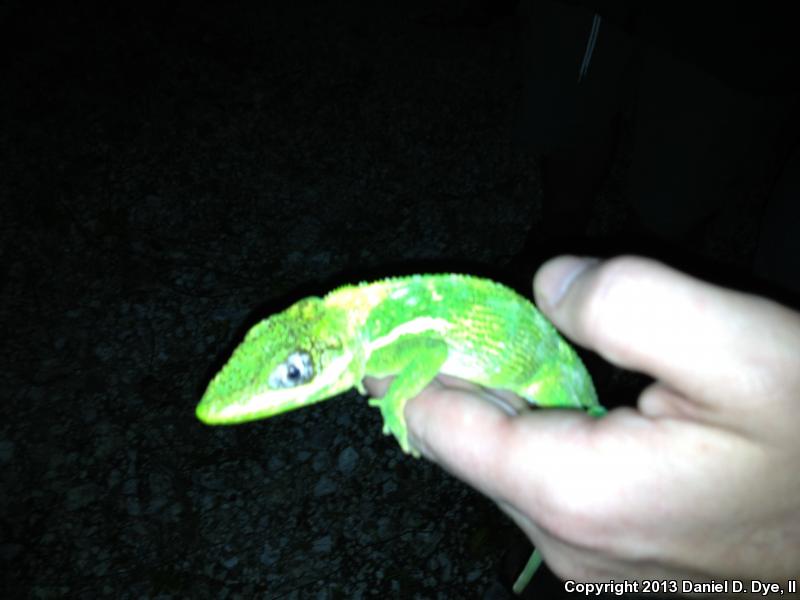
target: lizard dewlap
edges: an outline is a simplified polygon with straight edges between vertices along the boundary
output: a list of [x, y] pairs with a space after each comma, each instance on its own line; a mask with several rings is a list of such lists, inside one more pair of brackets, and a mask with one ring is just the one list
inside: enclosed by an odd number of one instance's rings
[[[393, 278], [337, 288], [321, 298], [308, 297], [255, 325], [208, 387], [195, 412], [202, 422], [215, 425], [240, 423], [265, 418], [330, 398], [354, 387], [366, 394], [361, 382], [365, 376], [396, 376], [383, 398], [368, 402], [381, 410], [386, 434], [392, 433], [405, 453], [419, 454], [409, 445], [404, 413], [405, 403], [424, 389], [439, 372], [455, 376], [486, 387], [509, 390], [539, 407], [571, 407], [602, 415], [591, 379], [578, 356], [532, 303], [509, 288], [487, 279], [455, 274], [428, 274]], [[535, 552], [514, 590], [524, 587], [540, 560]]]

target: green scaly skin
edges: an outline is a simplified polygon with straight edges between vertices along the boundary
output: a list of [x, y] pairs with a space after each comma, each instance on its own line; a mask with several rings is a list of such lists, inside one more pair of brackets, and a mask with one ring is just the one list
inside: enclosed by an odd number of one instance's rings
[[[362, 381], [365, 376], [396, 376], [383, 398], [368, 401], [381, 410], [385, 434], [393, 434], [403, 451], [418, 457], [419, 453], [409, 444], [404, 413], [405, 403], [424, 389], [439, 372], [456, 376], [488, 388], [511, 390], [535, 407], [572, 407], [600, 416], [606, 411], [599, 403], [590, 377], [578, 356], [530, 301], [508, 288], [490, 280], [454, 274], [404, 276], [337, 288], [322, 298], [308, 297], [253, 326], [221, 371], [212, 379], [195, 412], [205, 424], [218, 425], [240, 423], [270, 417], [336, 396], [354, 387], [366, 396]], [[514, 585], [514, 592], [522, 592], [542, 560], [536, 550]]]

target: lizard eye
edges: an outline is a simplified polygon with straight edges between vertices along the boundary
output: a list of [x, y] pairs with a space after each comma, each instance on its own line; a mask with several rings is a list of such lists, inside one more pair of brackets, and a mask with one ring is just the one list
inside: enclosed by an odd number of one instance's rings
[[290, 354], [284, 362], [278, 365], [270, 375], [268, 382], [270, 387], [274, 389], [278, 389], [295, 387], [306, 383], [312, 379], [314, 375], [313, 366], [310, 355], [306, 352], [302, 351], [297, 351]]

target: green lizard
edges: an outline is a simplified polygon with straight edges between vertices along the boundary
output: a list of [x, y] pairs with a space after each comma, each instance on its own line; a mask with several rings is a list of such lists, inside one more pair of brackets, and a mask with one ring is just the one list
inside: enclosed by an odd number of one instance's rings
[[[364, 376], [396, 376], [383, 398], [372, 398], [368, 403], [381, 409], [385, 434], [393, 434], [404, 452], [420, 456], [409, 443], [404, 413], [405, 403], [424, 389], [438, 373], [450, 374], [488, 388], [507, 389], [539, 407], [570, 407], [584, 409], [595, 416], [603, 414], [591, 380], [579, 357], [531, 302], [510, 289], [491, 280], [464, 275], [442, 274], [401, 277], [337, 288], [322, 298], [310, 296], [253, 326], [221, 371], [212, 379], [195, 412], [205, 424], [234, 424], [268, 417], [333, 397], [354, 387], [363, 395], [367, 393], [362, 383]], [[536, 549], [514, 585], [514, 592], [521, 593], [542, 561]]]

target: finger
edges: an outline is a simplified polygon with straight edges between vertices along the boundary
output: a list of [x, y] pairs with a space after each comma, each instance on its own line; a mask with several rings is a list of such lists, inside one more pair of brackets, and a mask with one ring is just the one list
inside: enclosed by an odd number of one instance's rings
[[363, 383], [370, 396], [378, 398], [384, 396], [393, 378], [391, 375], [383, 378], [369, 377], [364, 377]]
[[570, 338], [593, 349], [617, 365], [651, 374], [681, 395], [708, 402], [717, 397], [730, 401], [776, 396], [775, 381], [786, 381], [786, 369], [792, 369], [792, 377], [799, 377], [800, 318], [787, 309], [765, 299], [736, 292], [703, 282], [652, 260], [635, 257], [620, 257], [595, 266], [574, 257], [562, 257], [549, 262], [537, 274], [534, 285], [539, 306]]
[[592, 452], [591, 431], [602, 423], [577, 411], [553, 409], [526, 412], [522, 415], [514, 417], [480, 395], [445, 388], [436, 382], [406, 406], [406, 416], [413, 444], [424, 454], [447, 470], [495, 500], [531, 508], [532, 514], [546, 514], [566, 496], [574, 498], [579, 505], [594, 496], [598, 489], [603, 490], [603, 466], [600, 452]]
[[[588, 556], [594, 553], [607, 553], [611, 545], [624, 538], [619, 531], [635, 517], [621, 507], [620, 499], [640, 495], [646, 496], [650, 484], [640, 485], [635, 482], [644, 474], [645, 481], [649, 479], [649, 451], [640, 440], [653, 441], [647, 433], [633, 435], [638, 439], [623, 443], [627, 476], [622, 481], [612, 476], [613, 468], [620, 468], [620, 461], [610, 456], [608, 451], [620, 453], [618, 444], [609, 443], [628, 427], [644, 428], [643, 419], [631, 410], [619, 409], [600, 421], [575, 411], [552, 409], [526, 412], [523, 416], [511, 417], [480, 396], [438, 387], [438, 382], [407, 405], [406, 414], [413, 443], [424, 455], [499, 504], [543, 550], [557, 553], [546, 557], [563, 565], [566, 549]], [[613, 567], [595, 565], [594, 574], [613, 572]]]
[[697, 421], [702, 415], [702, 408], [690, 398], [682, 396], [659, 382], [655, 382], [643, 390], [639, 397], [637, 405], [642, 415], [649, 418], [689, 418]]

